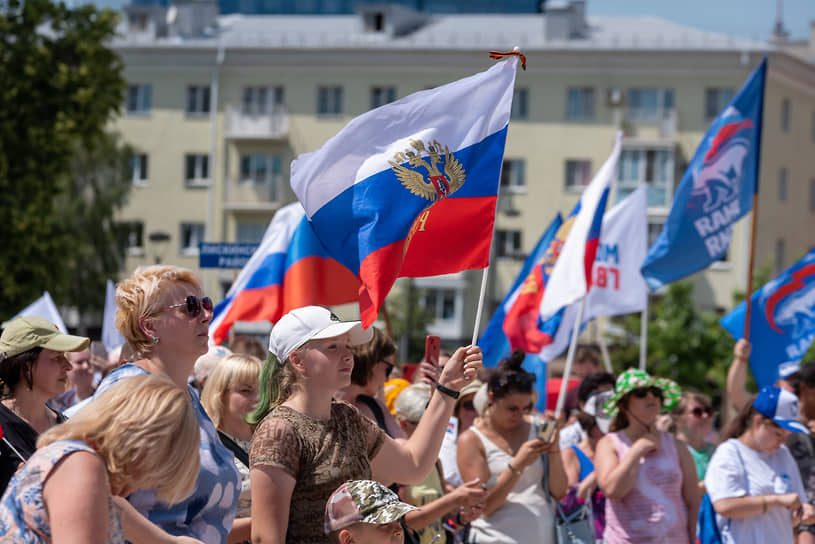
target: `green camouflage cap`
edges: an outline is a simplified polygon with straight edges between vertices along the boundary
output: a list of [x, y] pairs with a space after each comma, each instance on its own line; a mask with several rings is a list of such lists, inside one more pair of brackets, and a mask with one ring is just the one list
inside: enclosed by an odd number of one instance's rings
[[646, 372], [638, 369], [630, 368], [624, 372], [617, 379], [613, 396], [605, 403], [604, 408], [605, 413], [614, 418], [619, 411], [619, 401], [629, 393], [637, 388], [655, 386], [662, 390], [663, 407], [668, 411], [675, 406], [681, 397], [682, 393], [681, 389], [677, 383], [670, 379], [651, 376]]
[[324, 528], [326, 535], [357, 523], [387, 524], [400, 519], [409, 512], [420, 509], [400, 501], [398, 496], [389, 489], [376, 481], [366, 480], [354, 480], [341, 485], [329, 498], [326, 505]]

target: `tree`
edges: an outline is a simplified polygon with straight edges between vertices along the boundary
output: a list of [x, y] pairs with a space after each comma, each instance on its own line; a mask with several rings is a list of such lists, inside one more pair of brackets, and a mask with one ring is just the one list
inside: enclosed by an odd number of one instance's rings
[[[112, 196], [105, 191], [117, 182], [101, 182], [103, 172], [119, 175], [119, 167], [103, 160], [103, 164], [88, 162], [114, 151], [117, 165], [125, 152], [104, 130], [119, 110], [125, 88], [121, 60], [106, 44], [115, 36], [116, 14], [88, 5], [74, 9], [46, 0], [11, 0], [5, 4], [0, 0], [0, 181], [0, 241], [0, 318], [10, 317], [48, 288], [58, 303], [73, 302], [77, 283], [84, 283], [84, 269], [98, 268], [88, 260], [100, 259], [98, 270], [110, 271], [116, 249], [100, 242], [98, 229], [107, 232], [112, 207], [123, 200], [117, 189]], [[85, 169], [72, 176], [72, 167]]]
[[[676, 282], [669, 285], [665, 296], [649, 306], [647, 365], [648, 372], [673, 379], [683, 386], [690, 386], [703, 392], [714, 394], [717, 389], [724, 389], [728, 365], [731, 361], [734, 341], [718, 323], [720, 317], [716, 312], [698, 309], [692, 302], [693, 282]], [[639, 348], [640, 314], [631, 314], [620, 319], [625, 334], [613, 338], [615, 349], [611, 352], [612, 363], [616, 372], [638, 364]]]
[[425, 291], [414, 287], [412, 279], [407, 279], [401, 283], [400, 288], [392, 291], [387, 298], [387, 308], [392, 328], [393, 338], [400, 350], [396, 357], [401, 362], [414, 363], [419, 362], [423, 356], [428, 323], [432, 323], [436, 318], [433, 312], [419, 302], [425, 298]]

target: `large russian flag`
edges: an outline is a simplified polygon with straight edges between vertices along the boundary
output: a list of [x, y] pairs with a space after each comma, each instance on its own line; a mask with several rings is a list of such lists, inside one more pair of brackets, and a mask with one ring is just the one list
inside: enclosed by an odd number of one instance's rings
[[599, 243], [603, 216], [605, 212], [611, 180], [616, 174], [618, 161], [622, 145], [622, 133], [617, 133], [611, 154], [586, 188], [566, 223], [574, 220], [558, 258], [552, 268], [551, 274], [540, 302], [539, 312], [541, 319], [545, 320], [554, 315], [562, 308], [576, 301], [587, 294], [591, 286], [593, 266]]
[[483, 72], [434, 89], [422, 91], [358, 116], [316, 152], [301, 155], [291, 165], [291, 184], [321, 242], [331, 255], [360, 278], [359, 300], [362, 323], [367, 327], [375, 321], [380, 307], [397, 277], [421, 277], [487, 267], [501, 169], [518, 59], [512, 57]]
[[307, 305], [332, 305], [355, 302], [359, 288], [359, 282], [347, 268], [328, 256], [325, 249], [315, 235], [300, 203], [294, 203], [278, 210], [267, 229], [260, 245], [239, 274], [224, 300], [214, 308], [214, 315], [209, 327], [210, 335], [216, 344], [224, 342], [234, 321], [269, 321], [273, 323], [289, 310]]

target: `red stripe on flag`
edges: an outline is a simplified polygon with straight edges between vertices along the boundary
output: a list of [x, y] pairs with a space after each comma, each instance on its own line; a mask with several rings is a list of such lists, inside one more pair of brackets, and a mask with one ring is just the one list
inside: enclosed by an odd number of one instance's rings
[[278, 320], [282, 314], [282, 285], [275, 284], [266, 287], [254, 289], [247, 289], [240, 292], [234, 300], [220, 327], [214, 332], [213, 339], [216, 344], [220, 344], [225, 340], [229, 330], [236, 320], [241, 320], [245, 315], [248, 319], [255, 320], [264, 319], [274, 322]]
[[349, 303], [357, 301], [360, 282], [351, 271], [334, 259], [315, 256], [310, 256], [301, 259], [291, 265], [285, 274], [283, 282], [284, 287], [283, 296], [284, 304], [283, 313], [303, 306], [317, 304], [326, 306]]

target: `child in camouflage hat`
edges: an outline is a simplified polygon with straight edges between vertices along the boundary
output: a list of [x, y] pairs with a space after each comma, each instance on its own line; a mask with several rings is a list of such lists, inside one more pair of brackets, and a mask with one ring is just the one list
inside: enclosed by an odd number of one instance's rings
[[403, 544], [404, 536], [400, 521], [405, 514], [419, 509], [400, 501], [397, 495], [380, 483], [369, 480], [354, 480], [341, 485], [329, 498], [326, 505], [324, 529], [333, 543], [346, 544]]

